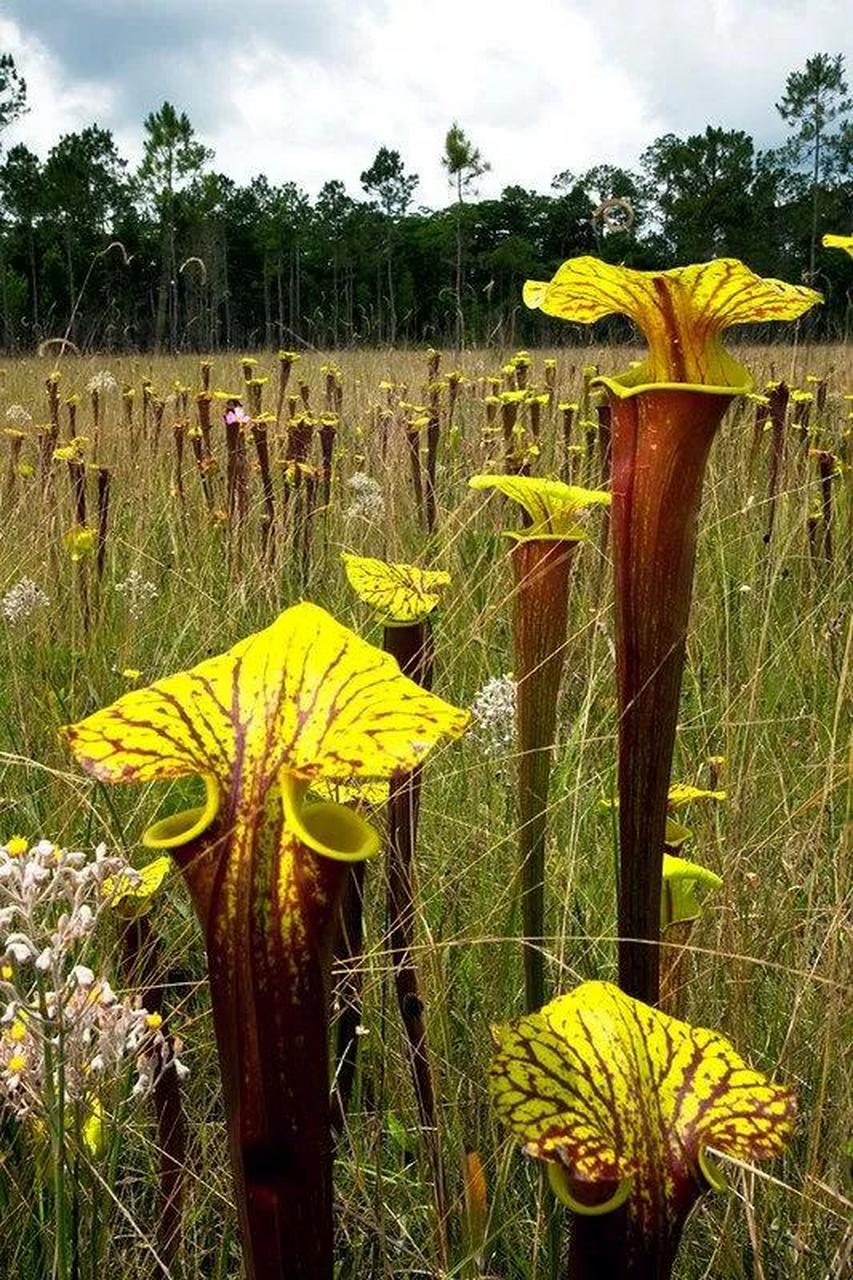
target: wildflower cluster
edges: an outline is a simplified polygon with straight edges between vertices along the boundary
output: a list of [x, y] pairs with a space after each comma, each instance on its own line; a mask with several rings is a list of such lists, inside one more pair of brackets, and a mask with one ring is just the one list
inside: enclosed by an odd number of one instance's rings
[[107, 370], [101, 370], [94, 375], [89, 381], [87, 385], [87, 390], [91, 393], [96, 393], [101, 394], [116, 390], [118, 386], [117, 380], [111, 372]]
[[370, 521], [381, 521], [385, 514], [384, 500], [381, 486], [378, 481], [363, 472], [355, 472], [347, 482], [354, 498], [346, 509], [346, 517], [350, 519], [360, 518]]
[[120, 857], [110, 856], [101, 845], [92, 860], [80, 852], [63, 851], [44, 839], [30, 848], [22, 837], [14, 837], [0, 848], [0, 1101], [19, 1118], [42, 1122], [54, 1107], [77, 1107], [83, 1133], [91, 1140], [104, 1112], [104, 1094], [129, 1072], [135, 1073], [134, 1096], [147, 1092], [167, 1065], [183, 1073], [186, 1068], [168, 1050], [159, 1015], [148, 1013], [136, 1000], [117, 996], [106, 976], [98, 975], [83, 962], [102, 910], [110, 903], [105, 887], [118, 879], [131, 884], [140, 875]]
[[5, 593], [0, 604], [0, 609], [6, 622], [10, 624], [17, 624], [29, 621], [36, 613], [50, 606], [50, 599], [42, 589], [31, 579], [25, 576]]
[[514, 741], [517, 698], [517, 685], [511, 673], [490, 678], [476, 694], [471, 705], [473, 721], [472, 735], [489, 758], [498, 759], [504, 756], [512, 747]]
[[131, 569], [128, 573], [126, 579], [115, 584], [115, 591], [125, 599], [129, 615], [132, 619], [137, 620], [143, 615], [147, 606], [158, 597], [158, 591], [156, 585], [149, 580], [144, 579], [140, 569]]
[[24, 406], [15, 402], [9, 406], [6, 411], [6, 420], [20, 427], [28, 425], [32, 422], [32, 416]]

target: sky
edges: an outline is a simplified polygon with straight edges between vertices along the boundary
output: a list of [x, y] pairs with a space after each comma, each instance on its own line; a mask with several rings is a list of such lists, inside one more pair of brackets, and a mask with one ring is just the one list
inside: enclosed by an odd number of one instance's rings
[[201, 139], [215, 151], [215, 168], [242, 182], [263, 171], [275, 183], [292, 179], [314, 196], [325, 180], [339, 177], [354, 196], [361, 193], [359, 177], [382, 144], [399, 150], [408, 169], [420, 175], [415, 204], [442, 206], [451, 198], [440, 160], [447, 126], [456, 119], [492, 166], [479, 185], [481, 195], [496, 195], [510, 183], [547, 192], [554, 174], [567, 168], [576, 174], [599, 162], [633, 166], [646, 145], [661, 134], [698, 132], [708, 123], [749, 131], [761, 147], [779, 144], [787, 131], [773, 105], [783, 93], [786, 76], [814, 52], [844, 53], [853, 81], [853, 30], [847, 0], [501, 0], [0, 0], [0, 51], [11, 52], [27, 81], [31, 110], [5, 137], [6, 146], [21, 140], [43, 157], [60, 135], [95, 122], [114, 131], [120, 151], [134, 164], [141, 155], [143, 118], [167, 99], [187, 112]]

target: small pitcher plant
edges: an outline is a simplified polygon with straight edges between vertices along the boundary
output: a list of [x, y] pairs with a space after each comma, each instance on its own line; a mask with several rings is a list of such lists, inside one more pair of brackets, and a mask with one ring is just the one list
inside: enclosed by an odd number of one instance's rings
[[552, 1190], [572, 1214], [572, 1239], [567, 1276], [571, 1280], [669, 1280], [684, 1225], [693, 1207], [707, 1190], [723, 1190], [726, 1184], [712, 1151], [748, 1162], [780, 1154], [793, 1133], [794, 1101], [792, 1093], [749, 1067], [720, 1033], [688, 1025], [632, 998], [607, 982], [586, 982], [537, 1011], [494, 1031], [497, 1049], [490, 1073], [490, 1089], [497, 1114], [528, 1155], [545, 1162]]
[[526, 1009], [536, 1009], [544, 1000], [545, 847], [551, 767], [556, 727], [559, 687], [565, 662], [570, 573], [578, 545], [588, 539], [580, 519], [587, 508], [610, 504], [610, 493], [570, 486], [560, 481], [505, 474], [474, 476], [469, 485], [479, 491], [495, 490], [521, 505], [525, 528], [507, 533], [513, 541], [512, 562], [516, 590], [513, 599], [513, 633], [517, 687], [517, 729], [519, 829], [519, 874], [523, 924]]

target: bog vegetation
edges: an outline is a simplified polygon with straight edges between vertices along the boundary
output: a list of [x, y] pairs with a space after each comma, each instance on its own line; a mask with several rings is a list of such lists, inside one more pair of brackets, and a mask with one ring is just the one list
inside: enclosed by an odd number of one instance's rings
[[[362, 175], [363, 203], [331, 181], [312, 205], [293, 184], [234, 186], [170, 103], [146, 119], [144, 162], [131, 176], [100, 126], [61, 139], [44, 162], [16, 145], [0, 164], [0, 302], [5, 349], [35, 349], [0, 362], [0, 1220], [0, 1270], [27, 1280], [93, 1280], [102, 1274], [264, 1280], [394, 1277], [840, 1280], [850, 1274], [850, 728], [853, 366], [846, 341], [853, 237], [840, 233], [853, 145], [843, 58], [819, 54], [789, 77], [777, 110], [792, 130], [787, 148], [760, 156], [738, 131], [657, 140], [636, 175], [606, 167], [557, 177], [550, 198], [508, 187], [497, 202], [474, 199], [488, 161], [455, 122], [441, 156], [455, 199], [446, 212], [410, 211], [418, 178], [385, 146]], [[26, 91], [12, 59], [0, 56], [0, 130], [26, 109]], [[724, 330], [749, 324], [752, 345], [725, 348]], [[574, 344], [517, 349], [519, 336]]]
[[[241, 1255], [202, 937], [180, 875], [139, 843], [159, 814], [161, 844], [181, 843], [175, 813], [200, 802], [191, 780], [108, 787], [76, 770], [57, 729], [258, 633], [285, 608], [307, 598], [381, 648], [383, 623], [415, 591], [409, 626], [431, 621], [430, 675], [436, 700], [474, 711], [463, 740], [439, 746], [417, 780], [420, 823], [411, 874], [387, 878], [411, 828], [412, 781], [360, 795], [390, 850], [353, 875], [364, 914], [348, 898], [334, 944], [330, 1022], [335, 1148], [335, 1257], [340, 1276], [541, 1276], [561, 1273], [565, 1233], [536, 1165], [513, 1151], [487, 1098], [492, 1026], [524, 1010], [528, 963], [517, 937], [531, 919], [517, 880], [518, 846], [538, 808], [517, 791], [517, 712], [537, 673], [520, 667], [511, 621], [529, 577], [512, 582], [517, 551], [502, 529], [550, 530], [576, 541], [554, 706], [557, 744], [549, 787], [536, 997], [616, 979], [616, 718], [608, 507], [562, 521], [547, 497], [514, 519], [512, 480], [552, 476], [583, 490], [609, 489], [611, 418], [593, 382], [594, 366], [622, 367], [639, 351], [587, 349], [545, 353], [430, 353], [192, 358], [28, 359], [4, 363], [2, 768], [3, 1040], [2, 1269], [11, 1276], [241, 1275]], [[705, 489], [675, 757], [667, 845], [702, 868], [686, 885], [690, 907], [661, 917], [676, 926], [663, 999], [692, 1025], [719, 1027], [756, 1070], [794, 1090], [799, 1114], [785, 1152], [771, 1165], [720, 1156], [730, 1188], [691, 1216], [676, 1275], [843, 1277], [849, 1265], [849, 951], [849, 850], [844, 854], [850, 654], [850, 356], [843, 347], [805, 347], [795, 332], [792, 345], [743, 350], [761, 391], [735, 402], [715, 443]], [[369, 560], [409, 563], [435, 575], [384, 584]], [[468, 486], [478, 473], [510, 487], [504, 500]]]

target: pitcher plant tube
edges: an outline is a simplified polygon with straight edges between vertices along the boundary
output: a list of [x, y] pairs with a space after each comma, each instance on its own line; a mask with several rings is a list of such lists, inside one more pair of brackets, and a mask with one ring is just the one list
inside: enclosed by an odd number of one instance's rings
[[726, 259], [664, 271], [638, 271], [584, 257], [564, 262], [550, 283], [529, 281], [523, 290], [526, 305], [572, 322], [589, 323], [615, 312], [633, 320], [648, 340], [648, 356], [620, 377], [596, 379], [608, 392], [612, 412], [613, 540], [619, 728], [619, 786], [620, 804], [619, 979], [626, 993], [654, 1005], [659, 991], [659, 908], [666, 805], [685, 652], [702, 484], [711, 444], [729, 404], [751, 388], [749, 373], [721, 346], [721, 332], [735, 324], [795, 319], [821, 299], [814, 290], [756, 276], [738, 260]]
[[518, 800], [519, 821], [519, 876], [524, 944], [525, 1006], [530, 1011], [544, 1002], [545, 848], [551, 768], [560, 681], [565, 663], [570, 572], [578, 545], [588, 538], [578, 517], [591, 506], [610, 504], [610, 493], [570, 486], [558, 480], [511, 475], [477, 475], [468, 482], [476, 491], [495, 490], [521, 505], [525, 527], [507, 534], [514, 541], [511, 554], [515, 588], [513, 599], [513, 636], [517, 697]]
[[[389, 950], [399, 1011], [404, 1028], [423, 1139], [432, 1170], [439, 1246], [445, 1266], [448, 1254], [446, 1228], [448, 1208], [443, 1162], [438, 1144], [436, 1093], [427, 1042], [424, 1007], [412, 954], [416, 915], [414, 869], [421, 791], [422, 769], [418, 766], [397, 771], [392, 778], [388, 798], [387, 922]], [[451, 577], [446, 572], [345, 554], [343, 558], [349, 583], [363, 603], [369, 606], [384, 629], [384, 648], [395, 658], [404, 674], [429, 690], [433, 676], [433, 640], [430, 617]]]
[[463, 733], [467, 714], [430, 695], [402, 675], [396, 663], [309, 602], [287, 609], [271, 626], [191, 669], [127, 694], [114, 704], [63, 730], [78, 763], [103, 782], [151, 782], [200, 775], [206, 792], [204, 804], [159, 820], [145, 833], [144, 844], [174, 856], [187, 884], [205, 936], [213, 1011], [247, 1274], [253, 1280], [330, 1280], [332, 1273], [332, 1176], [327, 1037], [331, 958], [339, 897], [350, 863], [376, 854], [380, 837], [364, 819], [343, 805], [309, 800], [311, 783], [362, 778], [382, 779], [421, 763], [439, 738]]
[[725, 1189], [725, 1180], [712, 1152], [750, 1162], [780, 1153], [792, 1135], [795, 1105], [792, 1093], [749, 1067], [721, 1034], [680, 1021], [629, 997], [608, 982], [586, 982], [536, 1012], [495, 1030], [497, 1052], [490, 1070], [490, 1091], [497, 1114], [528, 1155], [545, 1162], [552, 1190], [572, 1212], [568, 1280], [669, 1280], [686, 1218], [705, 1191]]

